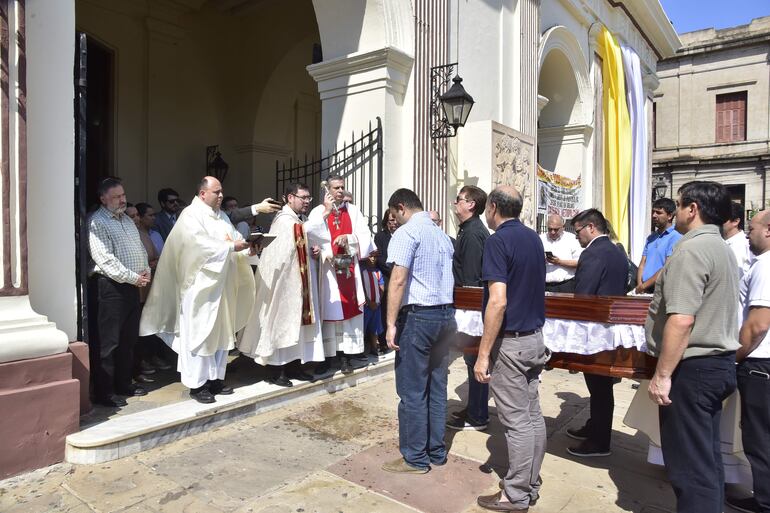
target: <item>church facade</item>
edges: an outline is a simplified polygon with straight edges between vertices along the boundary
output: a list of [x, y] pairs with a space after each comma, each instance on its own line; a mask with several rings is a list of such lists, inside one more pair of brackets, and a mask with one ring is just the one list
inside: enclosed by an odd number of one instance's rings
[[[0, 457], [0, 478], [62, 459], [64, 435], [76, 428], [82, 393], [87, 400], [87, 378], [77, 375], [84, 347], [70, 343], [83, 337], [82, 269], [85, 247], [79, 230], [100, 178], [113, 175], [123, 178], [129, 201], [156, 204], [157, 190], [171, 186], [189, 201], [199, 178], [207, 172], [207, 150], [214, 147], [230, 165], [224, 190], [245, 202], [277, 194], [280, 167], [316, 172], [315, 162], [350, 163], [351, 174], [369, 165], [350, 144], [378, 126], [375, 176], [349, 186], [368, 191], [361, 198], [376, 225], [378, 209], [397, 187], [413, 187], [428, 207], [452, 221], [451, 204], [461, 186], [472, 183], [488, 190], [501, 183], [516, 185], [525, 195], [525, 221], [535, 226], [550, 201], [543, 176], [569, 189], [563, 208], [581, 209], [603, 203], [601, 67], [604, 57], [597, 39], [602, 26], [639, 56], [651, 128], [652, 93], [657, 87], [656, 62], [674, 55], [680, 43], [658, 1], [641, 0], [266, 0], [0, 0], [5, 36], [2, 111], [2, 210], [3, 285], [0, 295], [0, 407], [16, 419], [0, 438], [0, 454], [15, 454], [17, 458]], [[442, 124], [437, 99], [458, 73], [475, 102], [467, 124], [452, 138]], [[339, 151], [350, 146], [351, 157]]]

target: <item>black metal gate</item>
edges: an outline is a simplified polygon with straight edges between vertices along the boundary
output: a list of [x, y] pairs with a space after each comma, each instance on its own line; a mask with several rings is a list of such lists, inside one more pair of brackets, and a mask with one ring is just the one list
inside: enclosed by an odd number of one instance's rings
[[75, 120], [75, 184], [74, 197], [75, 209], [76, 271], [78, 320], [77, 325], [77, 340], [88, 342], [93, 334], [89, 334], [88, 289], [88, 236], [86, 198], [86, 117], [87, 81], [86, 77], [87, 55], [87, 35], [79, 32], [76, 37], [74, 78], [75, 82], [74, 116]]
[[324, 157], [320, 154], [318, 160], [307, 162], [307, 154], [303, 163], [289, 161], [289, 167], [276, 161], [276, 197], [281, 198], [285, 189], [290, 183], [300, 182], [308, 185], [314, 198], [314, 206], [322, 202], [320, 195], [320, 182], [332, 175], [344, 177], [346, 188], [353, 194], [354, 202], [367, 218], [371, 230], [375, 232], [383, 211], [382, 184], [382, 158], [383, 154], [381, 121], [378, 117], [374, 128], [370, 121], [368, 133], [362, 132], [359, 138], [352, 134], [351, 141], [341, 149], [330, 152]]

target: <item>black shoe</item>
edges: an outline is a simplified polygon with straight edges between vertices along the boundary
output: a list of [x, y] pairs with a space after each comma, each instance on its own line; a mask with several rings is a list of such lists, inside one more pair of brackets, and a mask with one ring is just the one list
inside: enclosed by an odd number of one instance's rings
[[313, 373], [316, 375], [321, 375], [325, 374], [329, 372], [331, 368], [331, 365], [328, 359], [319, 364], [314, 368]]
[[588, 439], [589, 434], [589, 430], [588, 423], [580, 428], [568, 428], [566, 431], [567, 436], [576, 440], [583, 441]]
[[139, 374], [133, 379], [138, 383], [144, 383], [142, 384], [154, 383], [156, 380], [153, 378], [144, 374]]
[[225, 384], [223, 380], [211, 380], [207, 381], [209, 390], [212, 395], [230, 395], [234, 393], [234, 389], [230, 386]]
[[173, 366], [158, 356], [154, 356], [150, 359], [150, 363], [155, 369], [162, 370], [170, 370]]
[[593, 443], [588, 440], [585, 440], [577, 446], [567, 448], [568, 453], [574, 456], [581, 457], [603, 457], [611, 455], [611, 452], [609, 448], [602, 448]]
[[454, 418], [459, 419], [463, 419], [463, 420], [467, 418], [467, 409], [461, 409], [463, 410], [456, 411], [451, 413], [450, 415]]
[[353, 368], [348, 357], [344, 356], [341, 359], [341, 365], [340, 369], [343, 374], [349, 374], [353, 372]]
[[189, 396], [194, 399], [200, 403], [207, 404], [216, 402], [215, 397], [211, 393], [205, 384], [199, 388], [190, 389]]
[[453, 430], [462, 431], [468, 430], [483, 431], [487, 429], [489, 424], [488, 422], [478, 422], [473, 419], [467, 417], [465, 418], [452, 418], [446, 422], [446, 427]]
[[148, 362], [144, 360], [142, 360], [139, 365], [139, 373], [147, 375], [153, 374], [157, 371], [156, 370], [154, 366]]
[[148, 394], [147, 390], [139, 386], [133, 385], [127, 389], [121, 390], [117, 390], [116, 393], [120, 395], [129, 396], [144, 396]]
[[305, 370], [299, 370], [301, 371], [290, 372], [289, 375], [291, 379], [295, 379], [301, 381], [309, 381], [311, 382], [316, 380], [315, 376], [304, 371]]
[[281, 375], [273, 378], [268, 378], [268, 383], [284, 387], [292, 387], [293, 383], [284, 375]]
[[93, 400], [93, 404], [106, 407], [113, 408], [117, 408], [122, 407], [127, 405], [127, 402], [123, 399], [116, 397], [111, 398], [96, 398]]
[[725, 498], [725, 503], [732, 508], [738, 511], [748, 513], [759, 513], [761, 510], [754, 497], [750, 497], [741, 499], [730, 497], [729, 496]]

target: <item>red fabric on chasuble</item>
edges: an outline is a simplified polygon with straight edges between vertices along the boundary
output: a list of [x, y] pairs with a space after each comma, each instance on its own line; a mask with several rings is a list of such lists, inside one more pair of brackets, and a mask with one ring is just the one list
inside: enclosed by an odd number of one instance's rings
[[302, 288], [302, 312], [301, 321], [302, 325], [309, 325], [314, 323], [314, 316], [310, 304], [310, 284], [307, 247], [307, 242], [303, 228], [301, 224], [295, 224], [293, 228], [295, 243], [298, 257]]
[[[344, 320], [352, 318], [361, 314], [357, 298], [355, 274], [355, 259], [349, 268], [349, 272], [340, 274], [334, 269], [340, 295]], [[327, 224], [330, 230], [333, 253], [335, 256], [341, 253], [346, 254], [347, 250], [336, 246], [334, 242], [338, 236], [352, 234], [352, 221], [345, 205], [339, 208], [339, 221], [335, 223], [337, 218], [334, 209], [327, 219]]]

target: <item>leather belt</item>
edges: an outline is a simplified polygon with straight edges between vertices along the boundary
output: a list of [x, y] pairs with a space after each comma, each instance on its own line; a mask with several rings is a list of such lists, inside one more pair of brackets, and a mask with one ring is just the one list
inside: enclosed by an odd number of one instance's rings
[[527, 331], [506, 331], [502, 333], [502, 338], [518, 338], [535, 334], [540, 332], [542, 330], [539, 328]]
[[399, 310], [402, 312], [414, 312], [426, 310], [446, 310], [450, 308], [454, 308], [454, 304], [430, 305], [426, 306], [422, 305], [416, 305], [413, 304], [409, 305], [405, 305]]

